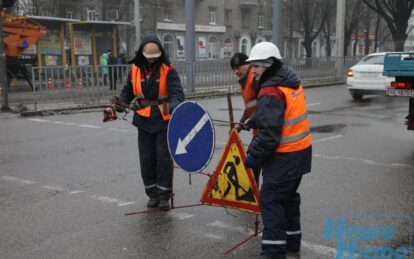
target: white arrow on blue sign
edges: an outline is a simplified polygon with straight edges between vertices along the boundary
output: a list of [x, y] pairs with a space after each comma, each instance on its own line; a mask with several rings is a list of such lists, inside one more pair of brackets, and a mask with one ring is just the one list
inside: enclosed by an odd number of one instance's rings
[[187, 101], [180, 104], [174, 111], [169, 122], [167, 136], [168, 143], [170, 154], [177, 165], [184, 170], [190, 173], [198, 173], [206, 167], [210, 161], [214, 151], [215, 138], [214, 127], [211, 119], [207, 111], [202, 106], [195, 102]]

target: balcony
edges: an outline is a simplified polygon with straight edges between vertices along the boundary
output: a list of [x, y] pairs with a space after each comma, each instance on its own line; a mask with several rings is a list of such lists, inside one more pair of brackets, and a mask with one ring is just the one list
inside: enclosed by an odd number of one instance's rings
[[240, 0], [240, 7], [243, 8], [252, 8], [258, 6], [258, 0]]

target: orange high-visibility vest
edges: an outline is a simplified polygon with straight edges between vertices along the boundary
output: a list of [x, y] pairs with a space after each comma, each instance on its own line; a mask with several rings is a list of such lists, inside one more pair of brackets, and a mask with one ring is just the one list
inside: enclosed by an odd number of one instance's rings
[[[170, 120], [171, 115], [169, 111], [169, 103], [165, 101], [168, 97], [167, 76], [170, 67], [164, 64], [162, 64], [160, 68], [159, 84], [158, 99], [160, 102], [158, 106], [164, 121]], [[133, 88], [133, 92], [135, 96], [142, 100], [146, 99], [142, 91], [142, 83], [143, 79], [141, 77], [141, 71], [139, 67], [134, 64], [131, 69], [131, 79]], [[135, 112], [141, 116], [146, 117], [150, 117], [151, 111], [151, 106], [147, 106], [146, 108], [140, 109]]]
[[254, 89], [254, 74], [252, 69], [250, 69], [248, 73], [245, 85], [241, 88], [241, 92], [244, 102], [246, 115], [249, 117], [253, 114], [256, 108], [257, 100], [257, 96]]
[[[284, 123], [282, 129], [282, 136], [281, 141], [275, 152], [291, 152], [303, 150], [310, 146], [312, 143], [310, 131], [310, 124], [307, 115], [305, 95], [303, 87], [301, 86], [297, 89], [293, 89], [288, 87], [278, 86], [278, 89], [284, 94], [286, 103], [286, 108], [284, 116]], [[261, 89], [259, 96], [266, 95], [271, 95], [280, 96], [275, 92], [277, 91], [275, 87], [267, 87]]]

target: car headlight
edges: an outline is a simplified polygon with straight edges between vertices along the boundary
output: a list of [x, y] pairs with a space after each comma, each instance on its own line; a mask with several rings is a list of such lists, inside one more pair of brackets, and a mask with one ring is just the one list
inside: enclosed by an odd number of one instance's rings
[[352, 70], [348, 70], [347, 75], [349, 77], [353, 77], [353, 71]]

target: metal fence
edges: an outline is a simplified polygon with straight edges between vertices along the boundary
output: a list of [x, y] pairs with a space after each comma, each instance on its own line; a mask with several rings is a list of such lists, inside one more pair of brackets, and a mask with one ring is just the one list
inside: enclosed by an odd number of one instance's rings
[[[75, 102], [80, 105], [100, 104], [100, 101], [104, 100], [108, 101], [111, 96], [118, 95], [122, 87], [125, 85], [129, 69], [129, 65], [109, 65], [105, 70], [103, 66], [99, 66], [94, 70], [92, 66], [80, 66], [76, 67], [62, 66], [32, 67], [32, 78], [33, 86], [32, 93], [28, 92], [30, 88], [28, 86], [26, 91], [11, 92], [10, 97], [11, 102], [26, 104], [39, 104], [53, 102]], [[195, 94], [224, 92], [235, 93], [239, 92], [238, 78], [234, 74], [230, 67], [229, 60], [216, 60], [212, 61], [196, 61], [194, 67], [194, 85], [188, 85], [186, 75], [186, 64], [182, 61], [177, 61], [172, 63], [178, 72], [184, 88], [186, 96], [190, 96]], [[344, 58], [285, 59], [283, 62], [292, 67], [297, 73], [305, 86], [311, 84], [344, 82], [347, 69], [356, 63], [357, 59], [354, 57]]]

